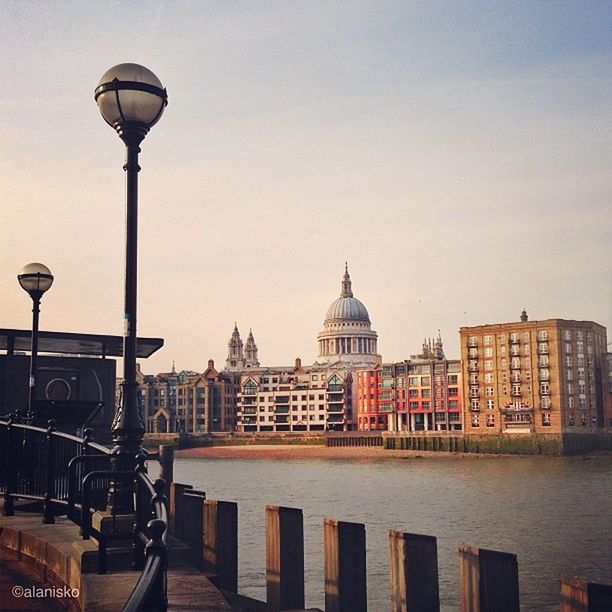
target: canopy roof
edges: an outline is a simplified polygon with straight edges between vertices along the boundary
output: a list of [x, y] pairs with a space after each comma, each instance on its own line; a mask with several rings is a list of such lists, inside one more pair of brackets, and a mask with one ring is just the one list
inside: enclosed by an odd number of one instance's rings
[[[108, 357], [123, 357], [123, 337], [110, 335], [73, 333], [63, 332], [39, 331], [38, 353], [48, 353]], [[5, 349], [10, 354], [16, 351], [29, 352], [31, 347], [31, 330], [0, 329], [0, 350]], [[164, 340], [160, 338], [139, 338], [137, 340], [137, 347], [136, 356], [140, 358], [147, 358], [164, 345]]]

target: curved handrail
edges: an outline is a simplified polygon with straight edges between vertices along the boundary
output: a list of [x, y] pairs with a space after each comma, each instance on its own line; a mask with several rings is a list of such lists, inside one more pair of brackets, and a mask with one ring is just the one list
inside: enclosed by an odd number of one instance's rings
[[[59, 503], [67, 505], [67, 517], [82, 526], [82, 537], [87, 538], [91, 529], [90, 503], [94, 481], [119, 478], [134, 483], [134, 506], [136, 518], [134, 559], [136, 566], [142, 568], [142, 572], [124, 608], [125, 612], [165, 611], [167, 607], [166, 582], [166, 535], [168, 523], [167, 501], [164, 494], [165, 482], [161, 478], [152, 483], [145, 466], [148, 456], [144, 451], [136, 457], [136, 471], [120, 471], [109, 469], [111, 450], [91, 440], [91, 430], [87, 429], [83, 438], [55, 430], [54, 423], [50, 420], [48, 429], [0, 418], [0, 479], [5, 499], [4, 514], [14, 515], [14, 498], [41, 499], [44, 503], [44, 523], [55, 523], [54, 506]], [[99, 539], [100, 568], [105, 568], [106, 538]], [[82, 496], [79, 522], [75, 509], [79, 492]]]
[[150, 505], [155, 518], [147, 523], [148, 541], [145, 547], [145, 563], [140, 577], [122, 611], [123, 612], [164, 612], [167, 608], [166, 581], [166, 570], [167, 566], [166, 545], [168, 520], [167, 501], [164, 495], [165, 483], [164, 479], [158, 479], [152, 482], [147, 474], [142, 455], [138, 457], [139, 464], [136, 470], [136, 483], [145, 487], [147, 492], [151, 496]]

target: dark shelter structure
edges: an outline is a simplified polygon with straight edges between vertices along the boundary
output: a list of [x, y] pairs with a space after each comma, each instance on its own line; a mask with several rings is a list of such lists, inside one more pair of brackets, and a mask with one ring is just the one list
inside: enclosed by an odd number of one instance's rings
[[[46, 426], [49, 419], [55, 419], [57, 430], [80, 435], [85, 427], [92, 427], [98, 434], [98, 442], [110, 442], [110, 430], [115, 412], [116, 360], [111, 358], [123, 356], [123, 338], [119, 336], [39, 331], [37, 381], [34, 400], [33, 425]], [[24, 414], [28, 404], [28, 383], [30, 360], [31, 330], [0, 329], [0, 349], [6, 352], [0, 356], [0, 415], [19, 409]], [[137, 338], [137, 358], [146, 358], [163, 346], [163, 338]], [[108, 440], [102, 440], [105, 433]]]

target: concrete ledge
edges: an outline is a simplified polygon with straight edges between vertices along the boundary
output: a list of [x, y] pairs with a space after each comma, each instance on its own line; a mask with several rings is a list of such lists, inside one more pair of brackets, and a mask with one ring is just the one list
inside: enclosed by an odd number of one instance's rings
[[[0, 547], [11, 551], [15, 558], [25, 562], [33, 568], [46, 584], [80, 590], [78, 598], [69, 598], [61, 601], [70, 612], [120, 612], [128, 599], [142, 572], [127, 569], [131, 566], [131, 552], [119, 549], [114, 557], [110, 548], [107, 564], [110, 573], [98, 574], [98, 550], [96, 540], [81, 540], [78, 526], [64, 518], [57, 518], [55, 524], [43, 525], [39, 514], [23, 514], [10, 517], [0, 517]], [[168, 590], [169, 610], [176, 612], [197, 610], [207, 612], [226, 612], [232, 610], [227, 601], [206, 576], [188, 563], [189, 548], [173, 538], [169, 538], [168, 547], [169, 568], [168, 573]], [[113, 571], [113, 565], [119, 565], [121, 571]]]

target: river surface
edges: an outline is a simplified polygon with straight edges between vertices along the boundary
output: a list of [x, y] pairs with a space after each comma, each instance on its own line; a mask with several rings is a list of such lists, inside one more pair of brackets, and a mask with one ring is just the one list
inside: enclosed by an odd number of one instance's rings
[[366, 524], [369, 612], [389, 611], [388, 529], [437, 536], [441, 603], [444, 610], [458, 609], [458, 543], [463, 543], [518, 554], [522, 610], [558, 610], [558, 577], [561, 572], [612, 584], [612, 456], [590, 458], [436, 457], [333, 460], [297, 459], [288, 460], [252, 459], [176, 459], [175, 480], [205, 491], [208, 498], [239, 503], [239, 592], [265, 601], [265, 558], [264, 513], [267, 504], [301, 508], [304, 514], [306, 605], [324, 609], [323, 582], [322, 525], [324, 517]]

